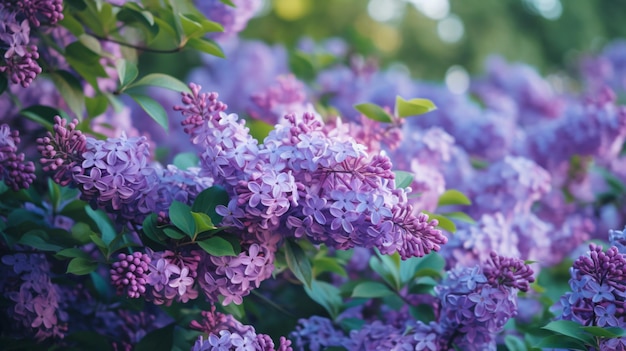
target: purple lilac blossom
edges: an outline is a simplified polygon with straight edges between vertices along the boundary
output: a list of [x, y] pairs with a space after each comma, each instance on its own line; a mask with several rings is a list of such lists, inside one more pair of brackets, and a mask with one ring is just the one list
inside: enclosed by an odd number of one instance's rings
[[16, 130], [11, 130], [7, 123], [0, 125], [0, 180], [3, 180], [6, 185], [15, 191], [22, 189], [27, 189], [35, 179], [35, 168], [32, 161], [25, 161], [25, 154], [17, 152], [20, 141], [19, 132]]
[[[140, 277], [145, 279], [145, 298], [157, 305], [169, 305], [175, 300], [185, 303], [198, 297], [197, 282], [199, 270], [199, 265], [202, 253], [196, 249], [189, 252], [174, 252], [167, 250], [163, 252], [150, 252], [146, 254], [150, 261], [147, 271]], [[137, 289], [137, 292], [141, 293], [141, 289]]]
[[61, 320], [62, 312], [59, 308], [59, 302], [61, 298], [55, 286], [51, 281], [50, 272], [50, 265], [43, 254], [33, 253], [18, 253], [6, 254], [1, 257], [0, 270], [2, 277], [0, 284], [0, 292], [13, 303], [4, 312], [8, 318], [2, 318], [2, 328], [4, 333], [8, 333], [19, 338], [33, 338], [39, 341], [46, 339], [59, 339], [64, 337], [67, 325]]
[[232, 2], [235, 6], [230, 6], [219, 0], [197, 0], [195, 2], [198, 9], [210, 20], [217, 22], [223, 26], [224, 30], [222, 33], [218, 33], [211, 35], [212, 38], [221, 41], [225, 41], [236, 36], [240, 32], [245, 29], [248, 22], [262, 6], [262, 0], [233, 0]]
[[267, 334], [257, 334], [254, 328], [249, 325], [244, 325], [233, 318], [233, 316], [217, 312], [213, 304], [210, 311], [201, 311], [202, 321], [193, 320], [190, 325], [193, 329], [198, 330], [206, 334], [199, 337], [191, 349], [193, 351], [265, 351], [294, 351], [291, 347], [291, 341], [280, 336], [278, 348]]
[[588, 252], [577, 259], [570, 270], [571, 278], [569, 282], [571, 291], [564, 294], [554, 309], [561, 309], [559, 319], [575, 321], [584, 326], [615, 327], [626, 328], [626, 311], [624, 303], [626, 299], [626, 254], [619, 252], [617, 247], [613, 246], [605, 251], [601, 247], [590, 243]]
[[432, 250], [438, 250], [446, 238], [434, 227], [436, 223], [423, 214], [414, 214], [412, 206], [407, 203], [405, 190], [395, 188], [389, 159], [382, 155], [367, 155], [360, 144], [340, 133], [326, 132], [322, 122], [312, 114], [306, 113], [300, 117], [292, 114], [285, 116], [287, 123], [277, 125], [261, 145], [248, 134], [248, 130], [235, 114], [226, 115], [225, 106], [218, 102], [216, 93], [200, 93], [200, 88], [192, 83], [192, 94], [183, 93], [183, 106], [176, 107], [186, 118], [183, 123], [192, 141], [204, 151], [201, 157], [201, 169], [236, 195], [227, 208], [235, 210], [235, 203], [243, 209], [237, 217], [228, 214], [229, 210], [223, 208], [226, 224], [241, 223], [249, 233], [280, 230], [285, 235], [305, 236], [317, 243], [325, 243], [331, 247], [346, 249], [356, 246], [377, 247], [384, 253], [400, 252], [402, 257], [420, 256]]
[[258, 119], [270, 124], [274, 125], [283, 121], [283, 116], [289, 113], [301, 114], [305, 112], [314, 112], [312, 105], [308, 103], [306, 90], [304, 84], [295, 78], [292, 74], [277, 76], [274, 83], [262, 91], [255, 93], [250, 97], [255, 105], [246, 112], [253, 118]]
[[581, 71], [586, 81], [588, 87], [592, 90], [600, 89], [607, 85], [618, 92], [622, 92], [626, 91], [626, 40], [620, 39], [612, 42], [605, 46], [601, 52], [597, 56], [584, 58], [581, 62]]

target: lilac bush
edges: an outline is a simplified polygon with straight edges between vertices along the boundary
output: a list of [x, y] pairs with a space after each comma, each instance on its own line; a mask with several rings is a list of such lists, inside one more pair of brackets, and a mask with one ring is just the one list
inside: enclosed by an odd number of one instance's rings
[[[356, 51], [340, 37], [319, 41], [307, 37], [288, 47], [238, 36], [263, 5], [261, 1], [172, 1], [0, 1], [0, 330], [0, 343], [8, 349], [185, 350], [527, 350], [544, 349], [625, 350], [626, 247], [625, 224], [626, 173], [623, 166], [626, 135], [626, 110], [620, 98], [624, 92], [624, 45], [619, 40], [580, 60], [580, 89], [557, 88], [533, 67], [494, 56], [487, 59], [484, 73], [471, 77], [466, 93], [457, 93], [440, 83], [414, 79], [401, 64], [390, 65]], [[162, 64], [170, 53], [186, 65]]]

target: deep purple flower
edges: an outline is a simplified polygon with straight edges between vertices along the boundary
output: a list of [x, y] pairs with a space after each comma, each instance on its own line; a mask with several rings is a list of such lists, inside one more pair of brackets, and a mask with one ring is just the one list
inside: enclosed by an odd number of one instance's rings
[[25, 155], [17, 152], [20, 141], [19, 132], [16, 130], [11, 130], [8, 125], [2, 124], [0, 127], [0, 180], [3, 180], [9, 187], [15, 191], [22, 189], [27, 189], [35, 179], [35, 169], [34, 164], [30, 161], [24, 161]]

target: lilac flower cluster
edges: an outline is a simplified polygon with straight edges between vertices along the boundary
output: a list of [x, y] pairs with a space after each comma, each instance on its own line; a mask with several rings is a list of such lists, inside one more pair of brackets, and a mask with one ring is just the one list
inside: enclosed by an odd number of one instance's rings
[[23, 87], [28, 87], [34, 79], [42, 70], [37, 61], [39, 54], [36, 45], [31, 44], [31, 30], [39, 27], [43, 24], [53, 25], [63, 18], [62, 9], [63, 11], [62, 0], [36, 0], [14, 1], [5, 0], [0, 2], [0, 51], [4, 60], [0, 64], [0, 72], [6, 73], [13, 84], [19, 84]]
[[278, 348], [267, 334], [257, 334], [255, 330], [252, 326], [242, 324], [229, 315], [224, 314], [216, 311], [213, 305], [210, 311], [202, 311], [202, 321], [193, 320], [190, 327], [203, 332], [206, 336], [200, 336], [191, 349], [193, 351], [245, 351], [249, 350], [268, 351], [293, 351], [290, 340], [280, 336]]
[[35, 167], [32, 161], [24, 161], [25, 155], [17, 152], [20, 141], [19, 132], [16, 130], [11, 130], [7, 123], [0, 125], [0, 180], [3, 180], [7, 186], [16, 191], [20, 189], [27, 189], [35, 179]]
[[220, 23], [225, 31], [214, 36], [215, 39], [222, 40], [226, 40], [234, 37], [245, 28], [248, 22], [262, 6], [262, 1], [258, 0], [234, 0], [235, 7], [232, 7], [219, 0], [213, 0], [203, 1], [199, 0], [195, 2], [198, 8], [208, 19]]
[[59, 308], [61, 298], [55, 285], [50, 281], [50, 266], [44, 255], [35, 253], [14, 253], [1, 256], [0, 272], [2, 276], [0, 283], [0, 292], [12, 302], [4, 312], [9, 318], [2, 318], [2, 329], [4, 334], [19, 338], [33, 338], [40, 341], [46, 339], [61, 339], [65, 334], [66, 328], [62, 312]]
[[221, 183], [230, 187], [235, 196], [226, 210], [222, 208], [225, 224], [237, 226], [251, 233], [264, 232], [280, 232], [285, 236], [306, 237], [316, 243], [324, 243], [331, 247], [346, 249], [356, 246], [377, 247], [386, 255], [398, 251], [403, 258], [422, 255], [439, 248], [446, 240], [439, 230], [435, 229], [436, 221], [429, 221], [426, 215], [414, 212], [403, 189], [396, 189], [389, 159], [382, 155], [368, 155], [362, 146], [347, 136], [326, 131], [322, 122], [314, 114], [306, 113], [301, 117], [291, 114], [285, 116], [286, 123], [277, 125], [261, 145], [248, 134], [248, 130], [235, 114], [227, 115], [216, 99], [216, 94], [199, 93], [199, 86], [191, 84], [192, 94], [183, 93], [184, 106], [176, 107], [187, 118], [183, 123], [191, 126], [186, 129], [192, 140], [204, 151], [201, 157], [201, 169]]
[[[377, 316], [374, 320], [367, 319], [365, 325], [359, 330], [354, 330], [347, 336], [337, 329], [330, 320], [319, 317], [299, 320], [299, 325], [291, 335], [297, 350], [319, 350], [333, 346], [343, 346], [351, 350], [429, 350], [433, 351], [457, 349], [470, 350], [495, 350], [497, 334], [501, 332], [506, 322], [517, 314], [517, 291], [528, 291], [530, 283], [534, 281], [532, 269], [519, 259], [505, 257], [492, 253], [488, 262], [472, 267], [458, 267], [447, 272], [447, 276], [435, 289], [437, 303], [433, 303], [435, 321], [428, 323], [412, 320], [410, 314], [399, 311], [386, 314], [384, 323]], [[426, 302], [422, 297], [414, 301]], [[414, 300], [407, 296], [406, 301]]]
[[604, 251], [601, 246], [590, 244], [589, 251], [578, 258], [574, 263], [570, 271], [571, 277], [569, 283], [571, 290], [561, 297], [558, 306], [562, 309], [559, 318], [577, 322], [584, 326], [613, 327], [626, 328], [626, 252], [620, 252], [615, 245]]
[[285, 115], [289, 113], [293, 113], [300, 114], [306, 112], [312, 112], [313, 108], [308, 103], [304, 84], [298, 80], [291, 74], [276, 77], [275, 83], [263, 91], [255, 93], [251, 96], [254, 106], [247, 111], [251, 117], [261, 120], [272, 125], [282, 122]]

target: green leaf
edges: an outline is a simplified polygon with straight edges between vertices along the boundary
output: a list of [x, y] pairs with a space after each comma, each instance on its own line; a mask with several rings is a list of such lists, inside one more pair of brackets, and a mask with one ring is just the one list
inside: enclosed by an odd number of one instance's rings
[[66, 71], [57, 71], [50, 73], [50, 77], [59, 91], [70, 110], [78, 117], [82, 116], [82, 114], [85, 98], [81, 83], [70, 73]]
[[102, 95], [97, 95], [93, 98], [87, 96], [85, 99], [86, 108], [88, 116], [93, 118], [102, 114], [105, 112], [109, 105], [109, 102], [106, 96]]
[[441, 271], [442, 273], [446, 263], [442, 256], [435, 252], [432, 252], [420, 258], [419, 257], [419, 262], [416, 271], [416, 276], [431, 276], [430, 274], [426, 275], [424, 274], [420, 274], [421, 271], [426, 270], [430, 270], [438, 272], [438, 276], [441, 276]]
[[29, 246], [33, 248], [45, 251], [58, 251], [62, 249], [62, 247], [58, 245], [46, 242], [46, 238], [49, 236], [42, 230], [31, 230], [21, 236], [18, 242], [20, 244]]
[[375, 104], [369, 103], [360, 103], [362, 104], [353, 105], [355, 109], [360, 112], [367, 117], [373, 120], [385, 123], [391, 123], [392, 119], [390, 115], [383, 109], [379, 106]]
[[97, 226], [100, 231], [102, 241], [107, 245], [111, 243], [116, 236], [116, 232], [112, 223], [110, 219], [104, 211], [100, 210], [93, 210], [89, 205], [85, 205], [85, 210], [88, 216], [95, 222]]
[[286, 240], [284, 245], [287, 264], [290, 269], [299, 280], [304, 284], [309, 287], [311, 287], [312, 275], [312, 270], [311, 263], [305, 253], [300, 246], [296, 243], [290, 240]]
[[313, 260], [313, 264], [312, 268], [315, 276], [317, 276], [324, 272], [332, 272], [344, 277], [348, 277], [345, 268], [340, 264], [339, 264], [335, 258], [327, 257], [317, 257]]
[[90, 259], [80, 257], [76, 257], [71, 260], [68, 265], [66, 273], [69, 273], [77, 275], [84, 275], [88, 274], [92, 272], [97, 268], [98, 264]]
[[55, 108], [47, 106], [41, 105], [33, 105], [20, 111], [20, 115], [22, 115], [29, 119], [38, 123], [47, 129], [52, 132], [54, 124], [54, 117], [62, 115], [62, 112]]
[[95, 233], [91, 229], [91, 227], [87, 224], [82, 222], [78, 222], [73, 225], [71, 229], [71, 236], [81, 244], [85, 244], [91, 242], [90, 236]]
[[202, 36], [204, 33], [202, 25], [193, 19], [181, 13], [178, 14], [178, 15], [182, 28], [184, 36], [188, 38], [192, 38]]
[[419, 115], [430, 112], [437, 109], [435, 105], [432, 101], [427, 99], [415, 98], [408, 101], [397, 95], [396, 100], [396, 105], [395, 107], [397, 115], [402, 118], [412, 116]]
[[535, 347], [542, 349], [545, 348], [568, 349], [569, 350], [580, 350], [585, 351], [589, 348], [582, 342], [574, 338], [568, 337], [561, 335], [550, 335], [550, 336], [543, 338]]
[[252, 119], [247, 121], [246, 122], [246, 126], [250, 128], [250, 135], [262, 144], [264, 140], [275, 127], [270, 124], [260, 120]]
[[196, 227], [194, 218], [191, 212], [191, 208], [185, 204], [181, 202], [177, 201], [173, 201], [169, 209], [169, 216], [172, 223], [191, 238], [193, 238], [196, 233]]
[[229, 201], [229, 196], [226, 190], [219, 186], [212, 186], [202, 191], [196, 198], [191, 208], [193, 212], [205, 213], [210, 216], [213, 224], [218, 225], [222, 222], [222, 216], [221, 216], [215, 212], [216, 206], [221, 205], [227, 206]]
[[588, 345], [594, 345], [595, 340], [592, 336], [588, 334], [583, 332], [582, 325], [572, 321], [564, 320], [557, 320], [549, 323], [541, 328], [548, 330], [573, 338], [582, 342]]
[[157, 214], [152, 213], [143, 220], [142, 227], [143, 233], [150, 239], [157, 243], [163, 242], [166, 238], [162, 233], [162, 231], [157, 228]]
[[341, 327], [347, 332], [349, 332], [352, 330], [360, 330], [364, 326], [365, 322], [364, 320], [357, 318], [342, 318], [340, 322]]
[[166, 74], [158, 73], [153, 73], [147, 75], [143, 77], [137, 81], [129, 85], [128, 88], [133, 88], [143, 86], [155, 86], [179, 92], [184, 92], [191, 93], [191, 91], [187, 85], [178, 79], [172, 76]]
[[311, 80], [315, 78], [316, 72], [315, 66], [314, 64], [307, 54], [299, 51], [294, 51], [289, 56], [289, 66], [291, 71], [299, 78], [305, 80]]
[[322, 281], [312, 280], [309, 285], [305, 284], [304, 288], [309, 297], [326, 309], [332, 319], [335, 319], [339, 312], [342, 301], [339, 289], [333, 285]]
[[86, 252], [79, 248], [69, 248], [59, 251], [54, 255], [60, 258], [72, 258], [81, 257], [87, 259], [91, 258], [90, 257]]
[[82, 35], [78, 36], [78, 40], [81, 44], [92, 52], [98, 55], [100, 55], [102, 51], [101, 45], [99, 41], [97, 39], [90, 35], [86, 34], [80, 34]]
[[211, 255], [220, 257], [221, 256], [238, 256], [235, 252], [232, 244], [227, 240], [219, 236], [214, 236], [207, 239], [197, 242], [200, 247], [204, 250]]
[[185, 233], [183, 233], [179, 230], [175, 228], [167, 227], [162, 229], [165, 235], [173, 239], [178, 240], [185, 238]]
[[158, 102], [151, 98], [143, 95], [129, 93], [128, 95], [153, 119], [163, 128], [167, 131], [169, 127], [168, 120], [167, 112], [165, 110]]
[[450, 219], [454, 219], [468, 223], [473, 224], [477, 223], [476, 222], [476, 221], [468, 215], [466, 213], [458, 211], [454, 211], [456, 212], [448, 212], [442, 213], [442, 215]]
[[191, 214], [193, 218], [195, 223], [196, 233], [200, 233], [215, 229], [216, 229], [216, 227], [213, 223], [211, 219], [207, 214], [203, 213], [195, 212], [191, 212]]
[[365, 298], [379, 298], [395, 294], [388, 286], [382, 283], [378, 282], [371, 281], [367, 281], [358, 284], [354, 289], [351, 297], [356, 298], [360, 297]]
[[146, 351], [167, 350], [171, 350], [173, 345], [174, 337], [174, 332], [176, 324], [172, 323], [162, 328], [154, 330], [144, 336], [136, 345], [133, 350], [136, 351]]
[[507, 335], [504, 340], [507, 347], [509, 351], [527, 351], [528, 349], [524, 341], [518, 337], [513, 335]]
[[191, 167], [197, 167], [199, 162], [199, 159], [196, 153], [192, 152], [187, 152], [183, 153], [180, 153], [176, 155], [173, 161], [173, 164], [178, 168], [183, 170], [187, 169]]
[[450, 189], [446, 191], [439, 197], [438, 206], [455, 205], [471, 205], [471, 201], [461, 192], [454, 189]]
[[581, 329], [590, 334], [597, 337], [608, 338], [614, 338], [619, 337], [626, 336], [626, 329], [619, 328], [615, 327], [611, 328], [605, 328], [594, 326], [583, 326]]
[[100, 55], [94, 52], [80, 41], [76, 41], [68, 45], [65, 50], [65, 56], [66, 60], [75, 71], [82, 77], [98, 92], [99, 88], [97, 77], [108, 77], [107, 73], [102, 65], [100, 61]]
[[139, 72], [136, 64], [127, 60], [123, 59], [118, 59], [116, 66], [120, 83], [122, 88], [126, 87], [134, 81], [137, 77]]
[[85, 31], [83, 25], [77, 20], [75, 16], [65, 16], [62, 20], [58, 22], [58, 25], [64, 27], [71, 32], [74, 36], [78, 37], [84, 33]]
[[7, 77], [3, 74], [1, 74], [0, 77], [0, 95], [7, 89], [8, 85], [8, 81]]
[[190, 38], [187, 42], [185, 47], [189, 47], [211, 55], [216, 57], [225, 58], [225, 55], [220, 46], [213, 41], [205, 38]]
[[454, 222], [442, 215], [429, 212], [425, 211], [422, 212], [428, 215], [430, 219], [434, 219], [438, 221], [438, 227], [449, 232], [453, 234], [454, 233], [456, 232], [456, 226]]
[[382, 255], [377, 256], [372, 256], [369, 261], [369, 266], [381, 277], [391, 286], [396, 287], [400, 287], [400, 275], [399, 268], [400, 267], [396, 268], [382, 261], [381, 257], [385, 257]]
[[396, 188], [406, 188], [410, 186], [413, 181], [414, 177], [412, 173], [404, 171], [396, 170], [395, 172], [394, 170]]
[[237, 7], [232, 0], [219, 0], [223, 3], [234, 8], [236, 8]]

